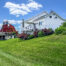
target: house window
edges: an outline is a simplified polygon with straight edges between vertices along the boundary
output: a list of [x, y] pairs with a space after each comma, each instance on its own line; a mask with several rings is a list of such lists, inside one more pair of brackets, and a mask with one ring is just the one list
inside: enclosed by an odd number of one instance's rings
[[50, 16], [48, 17], [52, 18], [52, 16]]
[[58, 16], [54, 17], [57, 18], [57, 17]]
[[42, 22], [39, 22], [39, 25], [42, 25]]

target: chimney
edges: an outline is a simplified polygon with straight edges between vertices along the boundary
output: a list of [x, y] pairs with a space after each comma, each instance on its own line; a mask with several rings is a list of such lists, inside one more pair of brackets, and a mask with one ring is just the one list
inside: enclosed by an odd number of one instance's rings
[[22, 19], [22, 34], [24, 31], [24, 19]]
[[22, 19], [22, 26], [24, 29], [24, 19]]

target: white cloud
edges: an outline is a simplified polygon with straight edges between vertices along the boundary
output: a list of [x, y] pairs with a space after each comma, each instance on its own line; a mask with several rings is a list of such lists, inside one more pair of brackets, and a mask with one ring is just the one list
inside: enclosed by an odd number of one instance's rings
[[11, 24], [21, 24], [23, 22], [20, 20], [9, 20], [7, 21]]
[[38, 9], [42, 7], [42, 5], [35, 2], [36, 1], [31, 1], [31, 3], [27, 4], [28, 7], [32, 9]]
[[30, 1], [26, 4], [22, 3], [23, 4], [17, 4], [10, 2], [6, 2], [4, 7], [8, 8], [10, 12], [10, 14], [15, 15], [17, 16], [15, 17], [19, 17], [21, 15], [25, 15], [29, 13], [30, 12], [32, 12], [32, 10], [36, 10], [42, 7], [42, 5], [32, 0], [28, 0]]
[[1, 23], [0, 26], [0, 30], [2, 26], [2, 25]]
[[13, 20], [4, 19], [3, 22], [9, 21], [7, 22], [10, 24], [21, 24], [22, 22], [22, 20], [17, 20], [11, 19]]

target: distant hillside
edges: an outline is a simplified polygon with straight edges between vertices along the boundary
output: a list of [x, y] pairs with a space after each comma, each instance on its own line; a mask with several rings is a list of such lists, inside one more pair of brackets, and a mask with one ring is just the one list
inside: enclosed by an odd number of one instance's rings
[[12, 39], [4, 41], [0, 41], [0, 66], [66, 66], [66, 35], [53, 35], [49, 36], [36, 38], [29, 40], [24, 41], [26, 40], [15, 39]]

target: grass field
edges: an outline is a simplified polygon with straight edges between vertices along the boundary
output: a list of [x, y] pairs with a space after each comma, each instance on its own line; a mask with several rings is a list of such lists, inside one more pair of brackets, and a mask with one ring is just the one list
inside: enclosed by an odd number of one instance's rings
[[52, 35], [48, 36], [42, 37], [32, 39], [30, 40], [25, 40], [27, 41], [23, 40], [17, 39], [12, 39], [4, 41], [0, 41], [0, 66], [66, 66], [66, 35]]

